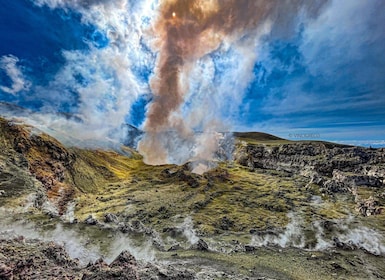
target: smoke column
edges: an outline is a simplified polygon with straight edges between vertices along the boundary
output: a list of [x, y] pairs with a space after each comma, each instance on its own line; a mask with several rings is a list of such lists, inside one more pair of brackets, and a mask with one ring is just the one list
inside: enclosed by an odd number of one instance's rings
[[[194, 111], [191, 119], [186, 119], [181, 112], [181, 108], [188, 95], [192, 84], [188, 78], [205, 58], [227, 45], [234, 46], [244, 59], [243, 64], [237, 74], [241, 77], [231, 77], [235, 80], [244, 80], [236, 89], [240, 95], [251, 79], [252, 67], [256, 60], [256, 46], [262, 36], [287, 36], [296, 25], [295, 18], [302, 13], [315, 16], [326, 1], [306, 1], [296, 0], [290, 1], [250, 0], [167, 0], [160, 3], [158, 16], [153, 26], [153, 32], [157, 39], [152, 47], [158, 54], [154, 76], [151, 80], [150, 85], [153, 95], [153, 99], [148, 108], [146, 120], [144, 126], [145, 135], [139, 143], [139, 150], [148, 164], [183, 163], [189, 160], [212, 160], [218, 147], [218, 136], [215, 132], [229, 127], [218, 119], [213, 118], [210, 122], [205, 123], [202, 129], [205, 136], [197, 136], [194, 132]], [[220, 110], [211, 104], [204, 113], [198, 108], [194, 108], [196, 115], [210, 114], [210, 110]], [[204, 149], [204, 153], [199, 153], [199, 145], [205, 145], [211, 149]], [[222, 95], [222, 99], [228, 97], [232, 103], [231, 96]], [[278, 18], [280, 26], [274, 24]], [[200, 139], [204, 139], [204, 143], [200, 143]]]
[[[268, 72], [275, 70], [268, 56], [268, 46], [282, 40], [287, 42], [301, 35], [308, 25], [323, 12], [328, 0], [102, 0], [19, 0], [20, 4], [27, 2], [41, 8], [44, 12], [62, 10], [62, 18], [70, 18], [82, 30], [92, 26], [92, 34], [83, 34], [83, 47], [66, 49], [60, 44], [61, 59], [54, 62], [58, 69], [49, 74], [32, 76], [25, 58], [10, 54], [0, 57], [0, 71], [7, 79], [5, 84], [0, 79], [0, 91], [7, 94], [7, 98], [21, 105], [28, 103], [37, 114], [25, 114], [26, 122], [35, 125], [56, 137], [68, 139], [71, 145], [107, 147], [120, 145], [127, 135], [123, 127], [130, 119], [137, 103], [148, 103], [144, 120], [142, 115], [135, 120], [143, 121], [142, 127], [145, 133], [137, 147], [147, 164], [157, 164], [194, 162], [197, 166], [220, 159], [220, 153], [230, 155], [220, 143], [232, 144], [218, 132], [230, 131], [242, 115], [240, 107], [247, 104], [244, 100], [247, 89], [258, 78], [254, 72], [254, 66], [264, 60]], [[62, 115], [57, 112], [69, 113], [71, 118]], [[55, 33], [49, 35], [58, 41]], [[35, 16], [30, 19], [41, 21]]]

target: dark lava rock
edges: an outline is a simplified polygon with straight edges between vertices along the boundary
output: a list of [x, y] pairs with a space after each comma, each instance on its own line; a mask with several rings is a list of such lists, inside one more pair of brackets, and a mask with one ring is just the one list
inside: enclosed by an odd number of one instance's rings
[[348, 188], [347, 187], [344, 183], [334, 180], [328, 180], [323, 184], [323, 188], [328, 194], [339, 193], [344, 193], [348, 192]]
[[191, 272], [187, 271], [185, 272], [178, 272], [173, 275], [172, 276], [161, 273], [159, 275], [159, 279], [162, 280], [176, 280], [187, 279], [191, 279], [191, 280], [195, 279], [194, 274]]
[[88, 264], [86, 267], [81, 266], [78, 260], [71, 259], [66, 252], [63, 247], [51, 242], [41, 242], [37, 240], [31, 240], [21, 238], [12, 240], [0, 240], [0, 280], [25, 279], [68, 279], [99, 280], [111, 279], [124, 280], [151, 279], [194, 279], [195, 272], [182, 266], [176, 267], [170, 265], [138, 263], [132, 255], [128, 252], [124, 250], [109, 266], [104, 260], [100, 259], [93, 263]]
[[127, 251], [122, 251], [118, 256], [111, 264], [110, 266], [112, 267], [117, 266], [133, 266], [137, 265], [137, 263], [134, 257]]
[[378, 215], [382, 213], [383, 212], [383, 208], [379, 206], [379, 201], [371, 196], [367, 199], [357, 201], [356, 209], [361, 215], [365, 217], [374, 215]]
[[0, 240], [0, 279], [80, 279], [81, 275], [76, 271], [79, 267], [78, 261], [70, 258], [63, 247], [51, 242], [49, 243], [45, 243], [34, 240], [30, 241], [22, 238], [18, 238], [13, 240]]
[[108, 223], [117, 223], [118, 221], [118, 219], [116, 215], [111, 213], [107, 213], [104, 218], [105, 218], [105, 222]]
[[167, 233], [168, 234], [172, 237], [174, 238], [179, 234], [181, 233], [181, 230], [177, 228], [171, 227], [165, 227], [167, 228], [163, 228], [163, 233]]
[[176, 251], [182, 249], [182, 247], [178, 244], [172, 246], [167, 250], [168, 252], [172, 251]]
[[336, 222], [328, 220], [324, 220], [326, 221], [321, 221], [321, 223], [320, 224], [324, 231], [330, 233], [334, 230], [336, 229], [334, 228], [338, 227], [338, 224]]
[[50, 242], [47, 247], [42, 250], [46, 257], [53, 261], [58, 265], [62, 266], [69, 265], [73, 265], [73, 262], [69, 257], [65, 251], [63, 247], [59, 246], [52, 242]]
[[204, 240], [200, 239], [199, 239], [198, 243], [196, 245], [196, 249], [200, 251], [207, 251], [209, 250], [208, 245]]
[[228, 230], [232, 227], [234, 226], [234, 222], [225, 216], [225, 217], [222, 218], [219, 225], [219, 228], [223, 230]]
[[89, 215], [85, 220], [84, 222], [89, 225], [94, 225], [98, 224], [98, 222], [95, 218], [94, 219], [92, 215]]
[[258, 233], [258, 230], [254, 228], [250, 229], [249, 233], [251, 234], [255, 234]]
[[331, 265], [333, 269], [333, 270], [338, 271], [345, 271], [346, 269], [339, 264], [335, 262], [332, 262]]
[[94, 263], [89, 263], [87, 266], [87, 270], [91, 272], [98, 272], [103, 270], [108, 269], [108, 265], [104, 260], [100, 258]]
[[93, 264], [87, 266], [86, 271], [81, 280], [95, 280], [114, 279], [127, 280], [140, 279], [138, 272], [138, 265], [134, 257], [126, 251], [124, 251], [108, 266], [103, 260], [99, 260]]
[[248, 252], [252, 252], [256, 250], [256, 247], [249, 245], [245, 245], [245, 251]]
[[346, 243], [341, 241], [336, 237], [333, 238], [333, 243], [335, 247], [345, 250], [350, 250], [348, 251], [356, 250], [357, 248], [357, 246], [350, 242], [348, 242]]

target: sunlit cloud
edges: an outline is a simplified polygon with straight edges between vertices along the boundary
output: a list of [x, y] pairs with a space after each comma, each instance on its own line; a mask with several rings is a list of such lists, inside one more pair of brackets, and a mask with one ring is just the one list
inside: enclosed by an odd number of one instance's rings
[[0, 70], [4, 71], [6, 75], [7, 75], [11, 82], [9, 86], [4, 85], [0, 85], [0, 90], [7, 93], [11, 94], [15, 94], [21, 91], [28, 91], [30, 87], [30, 83], [24, 76], [21, 69], [17, 64], [20, 60], [18, 58], [12, 55], [2, 56], [0, 59]]

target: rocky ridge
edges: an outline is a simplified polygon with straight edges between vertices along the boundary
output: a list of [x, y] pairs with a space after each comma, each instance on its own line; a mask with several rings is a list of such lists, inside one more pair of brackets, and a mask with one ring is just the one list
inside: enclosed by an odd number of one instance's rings
[[[329, 194], [345, 192], [351, 192], [355, 197], [356, 202], [361, 205], [366, 203], [359, 196], [356, 189], [361, 186], [383, 190], [385, 185], [385, 148], [375, 149], [340, 145], [332, 143], [322, 142], [295, 142], [287, 144], [275, 145], [268, 146], [263, 144], [257, 145], [241, 141], [235, 153], [235, 161], [252, 171], [256, 169], [263, 169], [283, 171], [289, 174], [299, 174], [309, 179], [309, 184], [315, 184], [321, 187], [321, 190]], [[371, 203], [372, 210], [367, 212], [360, 210], [363, 215], [377, 214], [382, 212], [381, 208], [372, 208], [378, 206], [378, 199], [371, 198], [377, 201]], [[385, 193], [381, 192], [380, 200]]]

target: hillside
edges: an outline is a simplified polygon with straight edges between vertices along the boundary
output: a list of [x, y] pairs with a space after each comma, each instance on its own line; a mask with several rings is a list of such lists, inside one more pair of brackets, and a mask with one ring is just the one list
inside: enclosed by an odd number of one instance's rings
[[[64, 243], [71, 244], [76, 238], [84, 248], [94, 252], [86, 258], [71, 247], [66, 247], [70, 256], [83, 258], [93, 261], [102, 256], [111, 261], [125, 248], [139, 260], [158, 265], [161, 269], [153, 269], [153, 276], [160, 277], [162, 266], [161, 261], [166, 260], [172, 264], [173, 270], [163, 270], [166, 276], [153, 279], [171, 279], [183, 271], [189, 275], [208, 275], [209, 279], [257, 279], [264, 276], [273, 279], [310, 279], [316, 272], [320, 279], [334, 279], [338, 276], [348, 279], [361, 279], [385, 275], [384, 258], [385, 215], [381, 209], [385, 203], [384, 189], [385, 151], [381, 149], [370, 149], [332, 145], [321, 142], [292, 142], [264, 133], [235, 133], [237, 141], [232, 161], [218, 163], [216, 167], [201, 175], [191, 173], [189, 163], [182, 166], [169, 165], [159, 166], [145, 165], [137, 152], [124, 146], [125, 156], [112, 151], [83, 149], [65, 146], [55, 139], [32, 127], [0, 119], [0, 191], [0, 225], [3, 230], [18, 229], [14, 234], [36, 237], [26, 225], [32, 225], [38, 236], [52, 236], [51, 240], [56, 241], [56, 227], [65, 228], [62, 232], [72, 237]], [[15, 250], [23, 245], [4, 240], [0, 241], [0, 250]], [[40, 245], [32, 242], [28, 248], [37, 252]], [[0, 255], [0, 260], [9, 267], [13, 265]], [[185, 261], [187, 272], [180, 268]], [[12, 270], [16, 278], [19, 272]], [[0, 231], [0, 238], [6, 234]], [[364, 269], [370, 263], [371, 269]]]
[[242, 140], [249, 142], [254, 141], [258, 142], [277, 141], [288, 141], [288, 140], [272, 135], [267, 133], [259, 132], [234, 132], [234, 136], [239, 139]]

